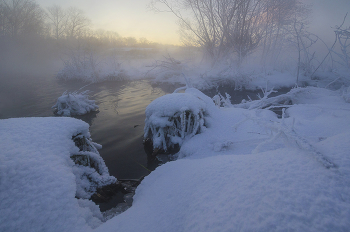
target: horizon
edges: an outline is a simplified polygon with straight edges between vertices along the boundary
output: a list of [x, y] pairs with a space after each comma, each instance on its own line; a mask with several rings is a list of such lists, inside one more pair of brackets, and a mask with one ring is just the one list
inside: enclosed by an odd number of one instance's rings
[[[151, 0], [130, 0], [126, 1], [114, 0], [104, 0], [103, 3], [92, 0], [75, 0], [74, 2], [66, 0], [35, 0], [44, 10], [53, 5], [57, 5], [65, 8], [72, 7], [76, 7], [84, 11], [85, 15], [91, 20], [93, 29], [96, 30], [100, 29], [104, 30], [117, 32], [120, 36], [125, 37], [145, 38], [150, 41], [163, 44], [176, 45], [182, 45], [178, 31], [179, 29], [176, 17], [170, 13], [156, 13], [146, 7]], [[330, 28], [341, 23], [347, 11], [350, 11], [350, 1], [344, 0], [301, 0], [306, 4], [312, 4], [312, 12], [310, 18], [310, 30], [314, 33], [321, 36], [326, 40], [333, 40], [333, 30]], [[350, 15], [348, 17], [345, 25], [349, 24], [350, 20]]]

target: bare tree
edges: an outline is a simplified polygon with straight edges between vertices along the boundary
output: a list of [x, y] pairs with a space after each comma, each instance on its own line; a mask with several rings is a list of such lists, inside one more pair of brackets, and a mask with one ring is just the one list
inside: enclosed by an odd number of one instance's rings
[[1, 0], [0, 2], [0, 37], [5, 35], [6, 33], [6, 22], [5, 11], [5, 7]]
[[67, 13], [61, 6], [55, 5], [52, 6], [47, 8], [48, 14], [47, 12], [47, 17], [51, 26], [53, 32], [54, 38], [58, 40], [59, 39], [63, 36], [67, 28], [68, 18], [67, 16], [69, 15]]
[[344, 18], [343, 23], [339, 26], [336, 27], [334, 31], [336, 38], [335, 42], [339, 44], [340, 52], [338, 52], [334, 49], [332, 49], [332, 52], [337, 55], [340, 60], [338, 63], [347, 68], [350, 69], [350, 26], [346, 28], [347, 27], [343, 27], [345, 21], [347, 16], [347, 13]]
[[[243, 59], [257, 48], [268, 34], [272, 35], [280, 25], [287, 23], [286, 17], [291, 16], [296, 4], [300, 1], [296, 0], [183, 0], [179, 1], [171, 0], [153, 0], [150, 4], [151, 9], [157, 12], [170, 12], [176, 16], [179, 20], [182, 40], [187, 45], [199, 46], [205, 49], [207, 55], [214, 63], [220, 59], [232, 59], [234, 54], [238, 59], [239, 64]], [[265, 48], [267, 48], [267, 40], [265, 40]]]
[[75, 7], [72, 7], [67, 10], [67, 15], [68, 19], [66, 28], [65, 32], [68, 38], [76, 38], [82, 36], [88, 30], [91, 23], [89, 19], [85, 16], [83, 11]]
[[42, 35], [44, 28], [44, 19], [45, 15], [44, 12], [38, 4], [31, 0], [0, 0], [1, 16], [1, 27], [3, 34], [13, 37], [16, 37], [20, 35], [26, 35], [31, 34]]
[[[264, 65], [268, 62], [273, 62], [277, 59], [282, 47], [284, 44], [284, 37], [288, 34], [285, 29], [293, 25], [295, 18], [296, 14], [299, 10], [298, 5], [301, 5], [295, 0], [267, 0], [265, 6], [265, 13], [264, 33], [262, 43], [262, 52], [261, 61]], [[301, 10], [305, 7], [300, 7]]]

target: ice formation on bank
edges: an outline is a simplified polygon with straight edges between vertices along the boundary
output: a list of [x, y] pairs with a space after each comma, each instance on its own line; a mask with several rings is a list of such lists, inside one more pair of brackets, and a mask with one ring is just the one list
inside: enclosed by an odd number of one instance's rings
[[[0, 231], [88, 231], [100, 225], [103, 218], [98, 207], [88, 199], [96, 187], [116, 181], [114, 177], [109, 176], [108, 171], [102, 159], [95, 148], [96, 144], [91, 142], [89, 132], [89, 125], [83, 121], [71, 118], [21, 118], [0, 120], [0, 145], [1, 149], [0, 158]], [[83, 160], [90, 160], [85, 164]]]
[[64, 116], [81, 115], [83, 115], [92, 111], [98, 110], [98, 106], [96, 105], [94, 100], [89, 100], [88, 97], [88, 91], [79, 92], [75, 91], [76, 92], [68, 93], [67, 91], [63, 93], [61, 97], [59, 97], [56, 103], [52, 108], [57, 110], [56, 114]]

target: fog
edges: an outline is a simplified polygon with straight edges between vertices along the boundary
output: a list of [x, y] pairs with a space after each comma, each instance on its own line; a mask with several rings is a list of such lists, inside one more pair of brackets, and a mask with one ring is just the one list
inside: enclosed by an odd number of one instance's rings
[[[179, 73], [187, 72], [185, 75], [219, 77], [226, 70], [224, 76], [229, 76], [237, 82], [237, 72], [246, 72], [250, 70], [269, 72], [268, 70], [288, 70], [293, 76], [302, 71], [305, 76], [313, 74], [317, 71], [346, 67], [347, 64], [340, 64], [338, 55], [327, 56], [331, 48], [336, 52], [340, 49], [338, 43], [332, 48], [335, 38], [335, 27], [341, 25], [347, 12], [350, 8], [350, 2], [346, 0], [303, 0], [309, 9], [305, 21], [300, 15], [299, 29], [293, 28], [292, 24], [277, 28], [267, 24], [256, 25], [256, 31], [267, 28], [265, 33], [249, 31], [251, 38], [260, 40], [244, 44], [247, 38], [227, 43], [222, 48], [225, 53], [219, 51], [221, 46], [213, 38], [206, 41], [193, 37], [195, 33], [200, 34], [200, 30], [189, 30], [184, 27], [174, 14], [167, 12], [156, 13], [156, 7], [162, 7], [158, 1], [154, 1], [153, 8], [148, 6], [150, 2], [140, 1], [121, 2], [115, 1], [105, 1], [103, 5], [84, 1], [44, 1], [20, 0], [21, 3], [29, 2], [35, 8], [30, 19], [20, 15], [18, 25], [9, 24], [9, 16], [17, 11], [12, 4], [14, 0], [3, 0], [0, 4], [2, 10], [0, 30], [0, 69], [1, 73], [26, 73], [37, 74], [50, 73], [49, 78], [57, 77], [63, 79], [79, 79], [85, 81], [102, 81], [106, 79], [139, 79], [147, 77], [154, 78], [158, 81], [183, 79]], [[164, 41], [164, 37], [157, 39], [156, 31], [145, 32], [145, 22], [151, 27], [166, 34], [170, 31], [176, 35], [173, 40]], [[138, 31], [139, 38], [132, 36], [123, 27], [117, 28], [123, 23], [133, 27], [129, 30]], [[112, 15], [123, 11], [123, 19], [115, 23], [114, 31], [110, 30], [115, 19]], [[135, 12], [143, 17], [140, 23], [130, 23]], [[345, 20], [342, 28], [347, 29], [350, 24], [350, 15]], [[283, 39], [277, 40], [282, 36], [273, 34], [279, 29], [284, 30]], [[54, 18], [62, 20], [61, 24], [55, 24]], [[308, 70], [298, 70], [306, 65]], [[209, 43], [218, 44], [210, 48]], [[116, 11], [111, 9], [120, 4]], [[90, 78], [94, 72], [97, 77]], [[293, 1], [285, 0], [286, 4]]]

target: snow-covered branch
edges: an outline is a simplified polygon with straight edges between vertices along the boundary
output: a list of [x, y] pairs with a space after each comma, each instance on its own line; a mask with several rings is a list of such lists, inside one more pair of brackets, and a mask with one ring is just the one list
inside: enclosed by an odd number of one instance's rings
[[90, 112], [90, 111], [94, 111], [98, 109], [98, 106], [96, 105], [94, 100], [89, 100], [88, 97], [88, 91], [79, 92], [75, 91], [76, 92], [68, 93], [67, 91], [62, 94], [62, 96], [58, 98], [56, 104], [51, 108], [54, 108], [56, 114], [64, 116], [81, 115], [83, 115]]

